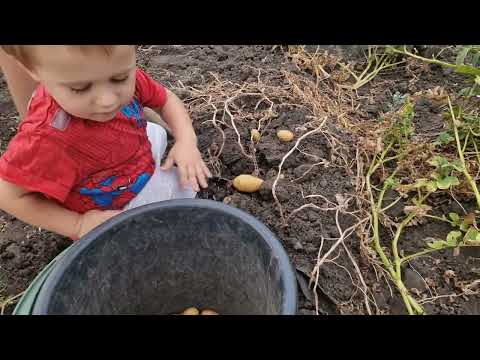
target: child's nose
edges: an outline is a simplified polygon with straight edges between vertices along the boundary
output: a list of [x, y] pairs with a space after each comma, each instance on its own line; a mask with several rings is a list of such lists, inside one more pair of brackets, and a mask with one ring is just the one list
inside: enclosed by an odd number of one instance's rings
[[118, 102], [118, 97], [114, 92], [110, 91], [105, 91], [97, 96], [96, 102], [99, 107], [107, 109], [110, 109], [116, 106]]

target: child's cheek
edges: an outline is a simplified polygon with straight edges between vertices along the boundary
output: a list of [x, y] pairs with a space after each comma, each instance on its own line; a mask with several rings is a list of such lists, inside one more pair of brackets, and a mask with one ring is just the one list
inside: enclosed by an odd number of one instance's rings
[[135, 80], [132, 80], [125, 92], [125, 96], [124, 101], [125, 103], [129, 103], [134, 96], [135, 90]]

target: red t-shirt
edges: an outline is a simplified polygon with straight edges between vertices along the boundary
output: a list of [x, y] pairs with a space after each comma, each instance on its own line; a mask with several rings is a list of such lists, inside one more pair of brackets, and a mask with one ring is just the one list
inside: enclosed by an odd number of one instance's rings
[[153, 174], [155, 165], [146, 131], [146, 122], [143, 112], [143, 106], [154, 108], [162, 108], [166, 101], [166, 89], [141, 70], [137, 68], [135, 94], [130, 104], [124, 107], [110, 122], [97, 122], [74, 117], [64, 112], [42, 85], [38, 87], [31, 101], [27, 115], [22, 122], [16, 135], [10, 142], [6, 151], [0, 159], [0, 177], [32, 192], [38, 192], [57, 201], [67, 208], [80, 213], [95, 209], [121, 209], [139, 193]]

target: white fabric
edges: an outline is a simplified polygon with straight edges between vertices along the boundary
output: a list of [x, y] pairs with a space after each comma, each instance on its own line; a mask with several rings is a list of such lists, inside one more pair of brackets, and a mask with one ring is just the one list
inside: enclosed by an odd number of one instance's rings
[[167, 134], [164, 128], [157, 124], [148, 122], [147, 125], [147, 135], [150, 141], [152, 149], [152, 153], [156, 164], [155, 172], [142, 190], [124, 209], [125, 210], [156, 202], [174, 199], [191, 198], [195, 198], [196, 194], [191, 188], [185, 189], [180, 185], [176, 167], [166, 171], [160, 170], [161, 161], [167, 146]]

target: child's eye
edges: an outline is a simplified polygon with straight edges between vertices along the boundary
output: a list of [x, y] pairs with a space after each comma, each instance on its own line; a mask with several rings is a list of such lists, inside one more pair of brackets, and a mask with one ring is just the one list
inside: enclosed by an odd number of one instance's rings
[[115, 83], [121, 83], [126, 81], [129, 77], [129, 75], [127, 75], [122, 77], [116, 78], [112, 78], [111, 81]]
[[91, 84], [88, 84], [80, 88], [70, 88], [71, 90], [72, 91], [76, 93], [80, 93], [85, 92], [91, 88]]

